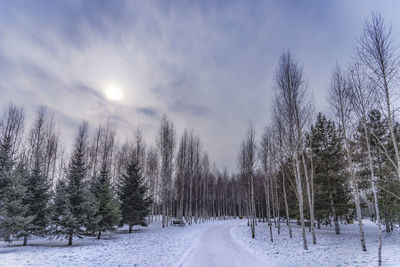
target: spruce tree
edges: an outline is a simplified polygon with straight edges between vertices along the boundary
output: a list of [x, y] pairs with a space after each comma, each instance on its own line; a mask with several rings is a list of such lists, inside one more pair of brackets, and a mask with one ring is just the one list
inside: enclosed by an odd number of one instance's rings
[[3, 240], [7, 242], [11, 242], [11, 237], [20, 237], [28, 235], [28, 229], [32, 228], [32, 223], [35, 216], [31, 215], [28, 215], [29, 207], [26, 200], [27, 192], [26, 184], [29, 174], [25, 167], [22, 163], [19, 163], [13, 172], [9, 183], [2, 194], [2, 208], [0, 211], [0, 235]]
[[124, 173], [120, 176], [119, 192], [121, 204], [122, 216], [122, 222], [129, 225], [129, 233], [131, 233], [133, 225], [139, 225], [146, 226], [146, 221], [145, 217], [149, 214], [152, 201], [151, 197], [146, 197], [146, 193], [148, 189], [144, 182], [140, 169], [136, 161], [133, 159], [126, 165]]
[[335, 231], [338, 235], [340, 231], [338, 220], [339, 216], [346, 214], [349, 210], [350, 193], [345, 180], [345, 176], [343, 172], [344, 166], [343, 153], [339, 135], [334, 122], [327, 120], [325, 116], [319, 113], [315, 124], [311, 129], [313, 136], [312, 146], [314, 158], [315, 176], [314, 183], [315, 181], [316, 215], [317, 219], [321, 221], [323, 219], [330, 221], [328, 217], [332, 216], [335, 224]]
[[107, 165], [103, 162], [99, 176], [94, 182], [93, 190], [93, 194], [97, 201], [98, 205], [98, 209], [96, 214], [97, 222], [95, 229], [98, 233], [97, 239], [100, 239], [102, 232], [107, 231], [116, 231], [118, 225], [121, 219], [121, 213], [119, 208], [119, 204], [115, 197], [114, 193], [112, 189], [108, 170]]
[[30, 175], [26, 182], [27, 191], [26, 192], [25, 203], [28, 207], [27, 216], [35, 216], [29, 228], [24, 235], [24, 247], [27, 243], [28, 236], [33, 235], [43, 237], [47, 235], [47, 232], [50, 221], [50, 208], [49, 203], [51, 196], [50, 190], [50, 186], [46, 178], [42, 173], [40, 165], [39, 160], [36, 160], [33, 168]]
[[12, 231], [8, 228], [8, 210], [9, 208], [8, 204], [11, 200], [8, 194], [11, 184], [11, 172], [13, 164], [11, 157], [11, 139], [6, 136], [2, 136], [4, 137], [0, 140], [0, 227], [1, 225], [0, 232], [1, 238], [7, 241], [10, 241]]
[[54, 224], [54, 228], [53, 233], [58, 237], [64, 237], [68, 238], [68, 245], [72, 245], [72, 241], [74, 237], [80, 238], [84, 232], [89, 218], [88, 214], [91, 214], [91, 209], [95, 209], [95, 206], [91, 206], [90, 195], [87, 184], [85, 180], [87, 176], [86, 150], [87, 128], [87, 123], [84, 123], [80, 126], [78, 135], [76, 139], [72, 156], [66, 172], [65, 180], [61, 181], [57, 184], [53, 218]]
[[[387, 120], [383, 119], [379, 110], [372, 110], [369, 115], [368, 125], [370, 129], [371, 146], [373, 157], [373, 163], [375, 170], [375, 175], [379, 177], [378, 182], [378, 202], [380, 209], [380, 218], [386, 227], [386, 231], [389, 232], [393, 230], [393, 226], [400, 221], [400, 200], [393, 194], [400, 191], [400, 186], [397, 181], [396, 171], [392, 164], [386, 155], [384, 151], [393, 159], [394, 157], [394, 150], [393, 145], [387, 125], [388, 124]], [[394, 126], [394, 131], [397, 141], [400, 142], [400, 132], [398, 122]], [[360, 175], [367, 176], [370, 174], [368, 169], [365, 167], [360, 170]], [[361, 146], [361, 150], [365, 150], [365, 140], [359, 137], [359, 142]], [[366, 189], [370, 188], [370, 181], [365, 178], [364, 186]], [[372, 202], [373, 198], [371, 193], [367, 194], [367, 196]]]
[[11, 156], [11, 143], [12, 141], [10, 137], [6, 136], [1, 139], [0, 141], [0, 196], [3, 196], [5, 192], [11, 181], [11, 171], [14, 164], [14, 163]]

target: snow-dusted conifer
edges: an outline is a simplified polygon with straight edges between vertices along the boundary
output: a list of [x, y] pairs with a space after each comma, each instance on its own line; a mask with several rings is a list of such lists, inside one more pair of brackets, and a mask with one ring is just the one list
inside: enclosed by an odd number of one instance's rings
[[39, 162], [36, 161], [30, 175], [28, 177], [26, 184], [27, 189], [25, 198], [26, 204], [28, 208], [27, 216], [33, 216], [34, 218], [29, 228], [24, 235], [24, 245], [28, 244], [27, 243], [27, 239], [29, 235], [34, 235], [42, 237], [46, 236], [48, 227], [50, 222], [50, 210], [49, 203], [51, 196], [50, 187], [46, 178], [42, 173]]
[[87, 124], [85, 121], [79, 128], [78, 135], [76, 138], [73, 153], [69, 165], [67, 169], [65, 181], [60, 181], [57, 185], [53, 218], [54, 222], [54, 234], [58, 237], [68, 237], [68, 245], [72, 245], [72, 241], [74, 237], [80, 238], [83, 233], [85, 232], [91, 210], [96, 208], [95, 206], [91, 206], [91, 200], [87, 185], [85, 180], [87, 175], [86, 151], [87, 141]]
[[94, 182], [93, 190], [93, 194], [99, 206], [97, 211], [96, 216], [98, 220], [97, 224], [95, 225], [95, 229], [98, 233], [98, 239], [100, 239], [102, 232], [107, 231], [115, 231], [121, 219], [121, 213], [119, 208], [119, 204], [115, 197], [111, 184], [108, 170], [106, 164], [102, 164], [102, 167], [98, 178]]
[[2, 199], [2, 208], [0, 212], [0, 232], [1, 238], [7, 242], [11, 242], [11, 237], [21, 237], [29, 234], [28, 230], [32, 227], [32, 223], [35, 216], [28, 216], [29, 207], [26, 200], [26, 195], [27, 189], [25, 185], [29, 175], [25, 167], [22, 163], [19, 163], [11, 176], [10, 182], [5, 189]]
[[132, 159], [126, 166], [125, 169], [120, 178], [119, 192], [121, 204], [122, 218], [122, 222], [129, 225], [129, 233], [132, 233], [132, 225], [146, 225], [146, 221], [145, 217], [149, 214], [152, 201], [151, 197], [146, 197], [146, 193], [148, 189], [144, 182], [140, 169], [137, 164], [136, 160]]

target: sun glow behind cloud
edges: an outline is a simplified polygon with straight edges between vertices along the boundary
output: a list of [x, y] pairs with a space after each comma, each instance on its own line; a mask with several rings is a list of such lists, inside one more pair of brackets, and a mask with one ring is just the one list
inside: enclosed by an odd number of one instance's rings
[[112, 85], [110, 86], [108, 86], [105, 91], [105, 94], [108, 99], [114, 101], [121, 101], [123, 95], [121, 89], [119, 87]]

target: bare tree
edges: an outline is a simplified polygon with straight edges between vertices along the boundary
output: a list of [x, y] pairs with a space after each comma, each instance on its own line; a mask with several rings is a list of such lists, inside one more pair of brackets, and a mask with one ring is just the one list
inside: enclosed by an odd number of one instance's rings
[[159, 167], [158, 152], [154, 147], [150, 147], [147, 154], [146, 160], [146, 164], [145, 173], [148, 180], [150, 181], [149, 186], [149, 193], [151, 194], [153, 201], [151, 211], [151, 220], [155, 219], [154, 218], [154, 215], [158, 215], [159, 214], [157, 210], [157, 208], [160, 202], [159, 195], [159, 187], [160, 189], [159, 180]]
[[[23, 110], [19, 108], [12, 104], [9, 104], [8, 108], [4, 110], [4, 114], [0, 121], [0, 198], [2, 198], [5, 192], [6, 188], [10, 185], [11, 179], [9, 174], [12, 169], [20, 151], [21, 138], [23, 130], [24, 116]], [[0, 203], [0, 208], [2, 208], [2, 203]]]
[[400, 60], [390, 27], [385, 23], [383, 17], [379, 14], [372, 14], [371, 20], [367, 20], [365, 23], [364, 30], [358, 41], [357, 54], [359, 59], [368, 70], [367, 74], [379, 90], [379, 92], [382, 97], [386, 111], [384, 114], [386, 115], [395, 153], [396, 167], [397, 176], [400, 181], [400, 155], [394, 131], [394, 110], [395, 112], [394, 103], [398, 95], [396, 95], [397, 86], [399, 81], [399, 76]]
[[1, 149], [7, 152], [9, 158], [16, 161], [16, 158], [20, 152], [22, 142], [22, 138], [24, 122], [24, 118], [25, 118], [23, 109], [18, 107], [11, 103], [10, 103], [6, 109], [4, 110], [4, 114], [0, 122], [0, 141]]
[[[270, 237], [271, 242], [273, 242], [273, 238], [271, 218], [271, 214], [270, 193], [270, 184], [269, 180], [270, 180], [272, 175], [271, 170], [271, 157], [270, 152], [271, 146], [271, 136], [270, 131], [266, 131], [263, 135], [261, 141], [259, 153], [259, 157], [261, 161], [263, 177], [263, 185], [265, 196], [266, 211], [267, 219], [267, 223], [269, 227]], [[289, 230], [291, 228], [289, 223]], [[291, 229], [290, 233], [291, 236]]]
[[168, 218], [172, 213], [172, 184], [173, 166], [173, 161], [175, 149], [176, 140], [174, 128], [173, 123], [168, 120], [166, 115], [163, 115], [161, 120], [157, 142], [159, 150], [160, 156], [160, 172], [162, 188], [161, 194], [162, 204], [162, 222], [164, 228], [168, 223]]
[[[142, 131], [140, 127], [137, 127], [134, 135], [135, 139], [134, 146], [134, 157], [138, 163], [139, 166], [143, 171], [145, 168], [146, 152], [145, 141], [143, 137]], [[146, 181], [147, 183], [149, 182], [147, 181]]]
[[248, 130], [246, 139], [242, 143], [239, 155], [239, 165], [240, 173], [243, 178], [245, 182], [249, 205], [249, 212], [251, 223], [250, 222], [252, 236], [254, 239], [255, 235], [255, 225], [256, 221], [254, 191], [254, 175], [256, 164], [256, 152], [255, 131], [254, 126], [250, 123]]
[[336, 119], [337, 119], [341, 130], [343, 143], [345, 151], [347, 166], [348, 171], [350, 175], [350, 187], [352, 190], [353, 198], [355, 203], [360, 236], [361, 246], [363, 251], [366, 251], [365, 241], [362, 221], [361, 208], [358, 184], [358, 180], [356, 176], [353, 161], [353, 152], [351, 151], [349, 134], [348, 132], [350, 128], [350, 115], [351, 108], [348, 90], [349, 88], [346, 80], [339, 66], [337, 66], [333, 72], [329, 92], [329, 98], [332, 109]]
[[306, 238], [304, 218], [304, 201], [302, 183], [302, 174], [300, 165], [301, 161], [299, 157], [302, 153], [304, 125], [308, 119], [310, 111], [309, 101], [307, 98], [307, 88], [303, 79], [303, 71], [301, 66], [294, 60], [289, 52], [286, 52], [281, 55], [275, 76], [276, 92], [276, 105], [279, 112], [284, 120], [284, 124], [287, 129], [288, 138], [293, 166], [293, 172], [295, 176], [297, 199], [298, 197], [300, 218], [302, 228], [303, 246], [304, 250], [308, 250], [308, 247]]
[[378, 226], [378, 265], [381, 265], [382, 238], [381, 229], [380, 211], [378, 203], [378, 198], [377, 185], [378, 179], [375, 175], [371, 150], [370, 129], [368, 122], [368, 115], [373, 108], [376, 97], [376, 92], [375, 87], [365, 75], [358, 63], [356, 63], [350, 68], [349, 79], [349, 97], [352, 109], [361, 125], [366, 143], [368, 159], [369, 164], [368, 164], [371, 177], [372, 193], [373, 191], [374, 202], [376, 218]]
[[28, 136], [27, 153], [28, 165], [31, 170], [36, 163], [39, 166], [42, 174], [51, 185], [54, 179], [57, 156], [58, 149], [59, 143], [59, 134], [55, 130], [55, 122], [53, 114], [49, 113], [46, 107], [43, 106], [38, 109], [37, 116], [31, 129]]
[[277, 151], [279, 155], [278, 157], [279, 167], [281, 173], [282, 179], [282, 187], [285, 206], [287, 224], [289, 231], [289, 235], [291, 239], [292, 237], [292, 232], [290, 222], [289, 212], [289, 208], [287, 199], [286, 186], [285, 162], [285, 155], [288, 153], [285, 153], [285, 129], [283, 125], [282, 119], [277, 113], [275, 109], [274, 112], [274, 118], [277, 135]]

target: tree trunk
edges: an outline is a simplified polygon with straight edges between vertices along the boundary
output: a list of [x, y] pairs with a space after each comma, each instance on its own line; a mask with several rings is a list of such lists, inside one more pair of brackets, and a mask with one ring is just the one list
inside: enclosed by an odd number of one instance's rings
[[98, 234], [97, 239], [99, 239], [100, 241], [101, 235], [101, 231], [99, 231]]
[[265, 196], [266, 201], [267, 217], [267, 222], [269, 227], [270, 233], [270, 239], [272, 243], [273, 241], [272, 225], [271, 220], [270, 206], [269, 193], [269, 189], [267, 187], [267, 183], [265, 180], [264, 184]]
[[68, 245], [71, 246], [72, 244], [73, 235], [71, 232], [69, 235]]
[[255, 238], [255, 209], [254, 192], [254, 177], [251, 173], [251, 209], [252, 223], [251, 230], [252, 234], [252, 238]]
[[28, 236], [25, 235], [24, 238], [23, 242], [23, 246], [26, 246], [27, 244]]
[[162, 207], [161, 206], [162, 212], [162, 227], [165, 228], [165, 218], [166, 220], [165, 216], [166, 218], [165, 209], [165, 200], [163, 200]]
[[275, 204], [276, 202], [276, 206], [277, 212], [276, 210], [277, 218], [277, 223], [278, 231], [278, 235], [280, 235], [280, 229], [281, 231], [280, 222], [280, 212], [279, 201], [277, 187], [278, 187], [277, 184], [277, 178], [274, 179], [275, 185], [275, 195], [276, 199]]
[[295, 158], [296, 170], [295, 168], [296, 177], [297, 183], [296, 181], [297, 187], [297, 191], [299, 206], [300, 218], [301, 222], [302, 232], [303, 246], [304, 250], [308, 250], [305, 227], [304, 218], [304, 203], [302, 187], [301, 181], [300, 170], [299, 162], [297, 154], [297, 149], [295, 152]]
[[[344, 128], [343, 136], [344, 140], [344, 144], [346, 153], [348, 166], [350, 174], [350, 183], [352, 188], [354, 201], [355, 203], [356, 209], [357, 219], [359, 226], [359, 230], [361, 246], [363, 251], [367, 251], [365, 243], [365, 239], [364, 235], [361, 210], [361, 205], [359, 195], [357, 180], [354, 173], [353, 164], [352, 160], [346, 132], [346, 129]], [[344, 124], [342, 121], [342, 125]]]
[[314, 215], [314, 208], [312, 198], [313, 197], [312, 195], [310, 181], [308, 174], [307, 168], [305, 160], [304, 153], [302, 152], [301, 154], [305, 177], [306, 183], [307, 194], [309, 206], [310, 218], [310, 227], [312, 235], [312, 240], [313, 244], [316, 244], [316, 238], [314, 226], [314, 220], [315, 222]]
[[337, 215], [335, 206], [332, 192], [329, 192], [329, 196], [331, 209], [333, 217], [334, 217], [335, 231], [336, 234], [340, 234], [340, 229], [338, 220], [338, 216]]
[[385, 91], [386, 103], [388, 115], [388, 122], [389, 126], [390, 134], [392, 140], [395, 153], [395, 156], [397, 164], [396, 168], [398, 179], [400, 179], [400, 157], [397, 143], [393, 127], [393, 118], [391, 110], [390, 101], [389, 89], [388, 84], [386, 78], [385, 70], [384, 67], [382, 71], [383, 73]]
[[292, 237], [292, 232], [290, 223], [289, 210], [287, 198], [285, 182], [285, 177], [284, 170], [282, 170], [283, 182], [283, 188], [284, 198], [286, 214], [287, 221], [287, 225], [289, 230], [289, 235], [291, 239]]
[[377, 178], [374, 173], [374, 169], [372, 160], [370, 142], [368, 132], [368, 130], [364, 122], [364, 131], [366, 139], [368, 153], [369, 165], [371, 176], [372, 184], [372, 188], [374, 200], [375, 211], [378, 227], [378, 265], [381, 266], [382, 264], [381, 253], [382, 255], [382, 239], [381, 226], [380, 213], [377, 190]]
[[132, 233], [133, 224], [129, 224], [129, 233]]

